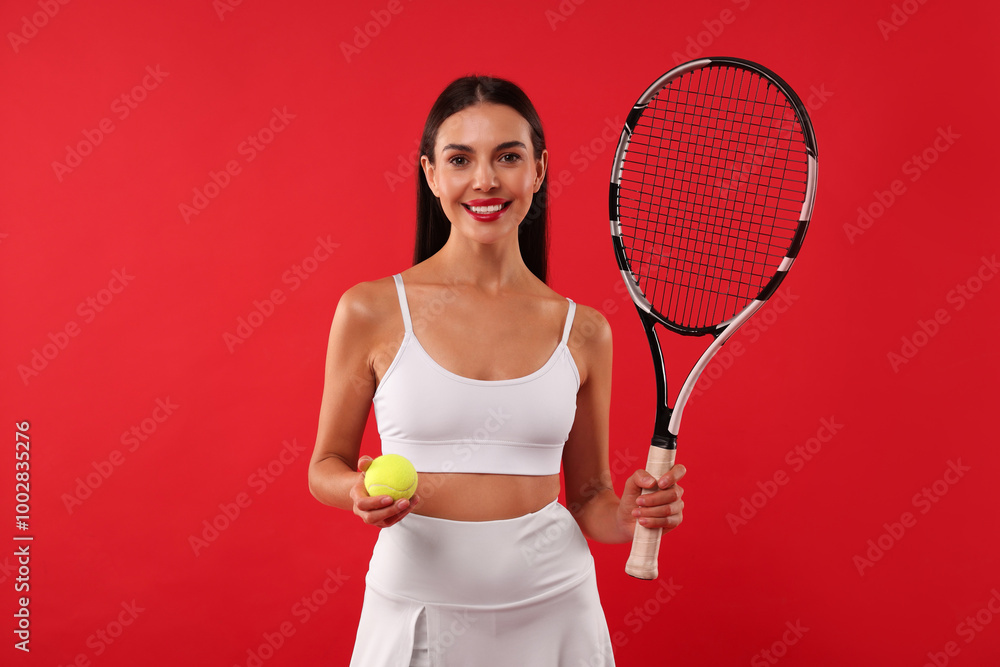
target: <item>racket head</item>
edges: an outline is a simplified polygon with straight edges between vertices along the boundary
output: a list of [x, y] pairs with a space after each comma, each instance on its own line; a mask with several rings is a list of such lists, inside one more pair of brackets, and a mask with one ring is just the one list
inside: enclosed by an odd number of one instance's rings
[[756, 300], [764, 301], [777, 288], [798, 252], [812, 214], [817, 178], [816, 139], [806, 108], [792, 89], [775, 73], [749, 60], [724, 57], [700, 59], [683, 64], [661, 76], [640, 96], [626, 120], [615, 155], [609, 198], [609, 212], [616, 257], [633, 302], [670, 330], [686, 335], [716, 334]]

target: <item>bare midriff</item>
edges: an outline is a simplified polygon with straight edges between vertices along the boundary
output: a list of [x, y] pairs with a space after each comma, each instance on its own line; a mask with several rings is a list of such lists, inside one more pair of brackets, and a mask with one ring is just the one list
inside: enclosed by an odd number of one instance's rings
[[460, 473], [419, 473], [417, 494], [421, 500], [412, 511], [421, 515], [459, 521], [484, 521], [516, 518], [540, 510], [557, 498], [560, 490], [559, 474], [539, 476]]

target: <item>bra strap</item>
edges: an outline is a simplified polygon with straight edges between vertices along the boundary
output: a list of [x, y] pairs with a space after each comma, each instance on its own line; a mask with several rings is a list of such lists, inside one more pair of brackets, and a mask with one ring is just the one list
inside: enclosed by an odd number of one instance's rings
[[570, 299], [566, 299], [569, 303], [564, 329], [562, 336], [561, 344], [566, 344], [571, 330], [575, 314], [576, 304]]
[[412, 324], [406, 296], [401, 274], [394, 274], [393, 277], [396, 287], [399, 302], [404, 324], [404, 331], [408, 333], [412, 330]]

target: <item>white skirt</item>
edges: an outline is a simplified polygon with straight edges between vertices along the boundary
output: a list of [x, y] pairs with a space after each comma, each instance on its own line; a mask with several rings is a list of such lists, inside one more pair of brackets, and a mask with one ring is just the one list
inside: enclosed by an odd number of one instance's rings
[[541, 510], [513, 519], [477, 522], [447, 520], [411, 514], [379, 534], [366, 579], [366, 592], [351, 667], [405, 667], [423, 662], [434, 667], [610, 667], [614, 665], [611, 642], [596, 583], [594, 562], [586, 541], [570, 512], [555, 500]]

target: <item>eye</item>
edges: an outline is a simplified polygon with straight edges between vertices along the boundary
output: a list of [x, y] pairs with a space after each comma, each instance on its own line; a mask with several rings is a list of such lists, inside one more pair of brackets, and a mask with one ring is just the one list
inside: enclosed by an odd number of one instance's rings
[[464, 166], [469, 163], [466, 157], [460, 155], [457, 155], [449, 159], [449, 164], [458, 167]]
[[520, 155], [516, 153], [507, 153], [500, 156], [500, 161], [505, 163], [512, 164], [518, 162], [522, 159]]

